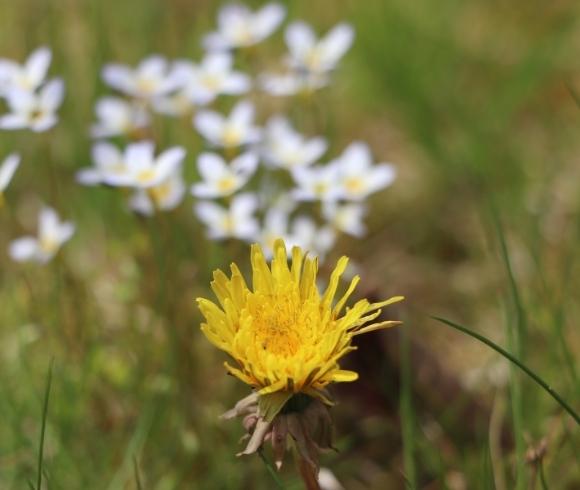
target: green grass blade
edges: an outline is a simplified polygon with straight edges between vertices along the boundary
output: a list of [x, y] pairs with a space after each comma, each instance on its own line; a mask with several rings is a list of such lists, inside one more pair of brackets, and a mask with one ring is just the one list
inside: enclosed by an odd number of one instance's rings
[[465, 327], [445, 319], [439, 317], [433, 316], [433, 319], [464, 333], [476, 339], [485, 344], [500, 354], [522, 370], [531, 378], [554, 398], [562, 408], [568, 412], [578, 425], [580, 425], [580, 415], [552, 388], [542, 379], [514, 356], [487, 338]]
[[43, 470], [43, 457], [47, 415], [52, 381], [52, 375], [54, 359], [50, 360], [48, 371], [43, 405], [42, 420], [38, 457], [36, 490], [41, 490]]
[[143, 487], [141, 481], [138, 465], [137, 459], [134, 455], [133, 460], [134, 470], [136, 486], [137, 486], [137, 490], [143, 490]]

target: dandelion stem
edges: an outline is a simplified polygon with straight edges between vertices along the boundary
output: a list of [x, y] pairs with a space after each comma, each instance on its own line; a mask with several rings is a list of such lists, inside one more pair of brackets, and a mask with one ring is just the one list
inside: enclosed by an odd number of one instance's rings
[[261, 449], [257, 451], [260, 458], [261, 458], [265, 465], [269, 473], [276, 484], [278, 488], [282, 489], [286, 488], [285, 487], [276, 471], [271, 463], [266, 457], [263, 453], [262, 449]]
[[580, 416], [568, 403], [564, 401], [560, 395], [535, 373], [511, 354], [487, 338], [465, 327], [440, 317], [432, 316], [431, 318], [466, 334], [476, 339], [485, 344], [499, 353], [522, 370], [539, 385], [546, 391], [559, 403], [561, 407], [565, 409], [575, 421], [580, 426]]

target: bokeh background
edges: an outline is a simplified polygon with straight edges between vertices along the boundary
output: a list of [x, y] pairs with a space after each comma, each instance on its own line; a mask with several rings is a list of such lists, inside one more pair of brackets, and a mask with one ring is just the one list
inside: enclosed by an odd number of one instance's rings
[[[333, 410], [337, 451], [321, 458], [347, 489], [386, 488], [542, 488], [542, 475], [548, 488], [579, 488], [580, 439], [577, 426], [548, 395], [483, 345], [431, 319], [434, 314], [462, 323], [514, 352], [575, 406], [579, 407], [578, 355], [580, 204], [580, 6], [574, 1], [423, 0], [287, 1], [288, 18], [307, 20], [321, 33], [343, 19], [353, 24], [357, 38], [330, 87], [316, 95], [317, 121], [331, 138], [331, 149], [340, 149], [356, 138], [368, 142], [378, 160], [396, 163], [399, 175], [395, 185], [372, 197], [368, 237], [341, 239], [326, 264], [347, 253], [357, 263], [363, 278], [360, 294], [380, 298], [402, 293], [408, 299], [388, 314], [405, 322], [398, 330], [368, 335], [346, 364], [362, 374], [358, 383], [335, 388], [340, 403]], [[126, 211], [122, 195], [103, 189], [85, 189], [74, 182], [74, 172], [90, 163], [90, 127], [95, 99], [108, 92], [99, 77], [101, 67], [112, 60], [132, 65], [151, 53], [199, 59], [201, 35], [213, 29], [219, 2], [183, 0], [0, 0], [0, 56], [22, 60], [37, 46], [47, 44], [55, 53], [51, 74], [65, 77], [67, 93], [59, 125], [47, 133], [0, 132], [0, 156], [18, 150], [23, 160], [0, 217], [0, 489], [22, 489], [35, 480], [45, 384], [50, 359], [55, 359], [43, 462], [46, 489], [137, 489], [194, 489], [267, 489], [275, 487], [259, 457], [238, 459], [240, 423], [219, 421], [217, 416], [246, 394], [246, 387], [223, 373], [223, 357], [200, 335], [195, 296], [207, 296], [211, 271], [234, 260], [246, 271], [248, 251], [244, 244], [208, 242], [191, 210], [191, 199], [171, 214], [143, 220]], [[76, 223], [79, 230], [58, 260], [45, 267], [12, 264], [6, 252], [9, 241], [34, 228], [37, 209], [45, 201]], [[195, 157], [202, 145], [188, 120], [165, 120], [157, 130], [164, 147], [179, 144], [189, 149], [185, 169], [189, 182], [195, 179]], [[280, 30], [259, 48], [263, 59], [276, 58], [285, 50]], [[301, 487], [290, 459], [281, 474], [288, 489]], [[543, 439], [546, 444], [542, 457], [533, 457]]]

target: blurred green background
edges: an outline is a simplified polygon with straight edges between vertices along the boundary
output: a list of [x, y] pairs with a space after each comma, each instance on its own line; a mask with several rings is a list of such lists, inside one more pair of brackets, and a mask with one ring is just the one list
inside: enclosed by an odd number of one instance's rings
[[[557, 404], [528, 379], [512, 371], [494, 352], [430, 319], [437, 314], [466, 325], [509, 349], [555, 387], [576, 408], [580, 403], [577, 361], [579, 352], [580, 137], [580, 6], [577, 2], [420, 0], [287, 1], [288, 20], [304, 19], [322, 33], [342, 19], [355, 25], [356, 39], [329, 88], [316, 96], [316, 108], [323, 117], [306, 130], [330, 134], [333, 155], [354, 139], [368, 141], [378, 161], [395, 162], [400, 176], [394, 186], [372, 198], [366, 239], [343, 238], [327, 263], [346, 253], [358, 263], [363, 280], [360, 294], [382, 297], [403, 293], [408, 300], [388, 315], [406, 322], [399, 331], [371, 334], [347, 363], [362, 374], [357, 384], [336, 388], [340, 403], [334, 410], [337, 452], [322, 459], [347, 489], [381, 488], [543, 488], [579, 488], [579, 429]], [[202, 338], [194, 297], [208, 294], [210, 272], [235, 260], [247, 271], [247, 247], [207, 242], [191, 211], [191, 198], [175, 212], [149, 220], [138, 219], [125, 210], [122, 196], [105, 189], [88, 189], [75, 184], [74, 171], [90, 163], [89, 127], [97, 97], [109, 92], [100, 81], [99, 71], [107, 61], [135, 64], [149, 54], [200, 59], [202, 35], [214, 28], [219, 2], [176, 0], [0, 0], [0, 56], [21, 60], [43, 43], [54, 51], [51, 75], [64, 77], [68, 91], [58, 126], [46, 134], [0, 132], [0, 157], [17, 150], [23, 160], [0, 218], [0, 489], [22, 489], [35, 480], [43, 394], [50, 358], [55, 360], [43, 462], [46, 489], [137, 489], [139, 480], [145, 490], [275, 488], [260, 458], [237, 459], [240, 423], [219, 421], [217, 416], [246, 394], [245, 387], [223, 374], [222, 357]], [[12, 264], [6, 253], [9, 241], [32, 229], [41, 202], [49, 203], [78, 224], [77, 234], [58, 260], [44, 268]], [[156, 129], [162, 147], [180, 144], [187, 148], [186, 176], [195, 179], [195, 156], [202, 146], [189, 121], [160, 118]], [[264, 67], [283, 53], [282, 30], [257, 48]], [[290, 460], [281, 473], [287, 488], [301, 488]], [[277, 103], [256, 97], [265, 114], [278, 108]], [[540, 459], [529, 453], [545, 438], [547, 447]]]

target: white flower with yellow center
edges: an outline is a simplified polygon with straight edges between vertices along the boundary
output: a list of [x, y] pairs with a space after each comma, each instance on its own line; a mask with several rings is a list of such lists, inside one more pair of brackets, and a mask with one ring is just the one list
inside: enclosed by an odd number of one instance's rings
[[367, 145], [361, 142], [353, 142], [344, 151], [341, 156], [329, 164], [337, 167], [338, 171], [338, 192], [341, 199], [357, 201], [361, 201], [371, 194], [388, 186], [395, 180], [396, 176], [395, 167], [390, 163], [373, 164], [372, 156]]
[[92, 146], [92, 154], [93, 166], [81, 170], [75, 175], [78, 182], [84, 185], [96, 185], [101, 184], [107, 181], [109, 175], [117, 176], [126, 174], [128, 170], [124, 158], [123, 153], [113, 144], [106, 142], [99, 142]]
[[91, 127], [91, 136], [95, 138], [104, 138], [122, 135], [128, 135], [148, 126], [150, 117], [142, 107], [117, 97], [102, 97], [96, 104], [95, 111], [98, 121]]
[[183, 82], [178, 72], [170, 69], [169, 64], [165, 58], [157, 55], [153, 55], [145, 59], [138, 64], [136, 68], [132, 68], [126, 65], [116, 63], [112, 63], [105, 66], [102, 72], [102, 77], [106, 84], [124, 94], [142, 99], [150, 99], [154, 97], [165, 95], [179, 88]]
[[233, 69], [233, 59], [230, 54], [223, 52], [207, 53], [199, 65], [187, 60], [175, 61], [173, 69], [175, 76], [181, 80], [180, 88], [175, 92], [162, 97], [158, 97], [153, 100], [153, 108], [160, 113], [175, 116], [180, 116], [189, 113], [196, 107], [206, 106], [213, 101], [220, 95], [239, 95], [249, 91], [251, 84], [250, 79], [247, 75]]
[[208, 53], [200, 64], [193, 67], [193, 78], [188, 87], [191, 99], [198, 105], [205, 105], [211, 102], [220, 94], [233, 95], [239, 95], [247, 92], [250, 88], [250, 79], [247, 75], [232, 69], [233, 59], [231, 55], [227, 53]]
[[258, 158], [256, 154], [249, 152], [236, 157], [228, 164], [220, 155], [212, 153], [203, 153], [198, 158], [198, 169], [203, 181], [192, 186], [191, 191], [193, 195], [199, 198], [214, 198], [230, 196], [236, 192], [245, 185], [254, 173], [258, 164]]
[[303, 22], [294, 22], [288, 26], [285, 32], [285, 40], [290, 53], [289, 66], [300, 72], [319, 74], [324, 74], [334, 70], [340, 60], [352, 44], [354, 37], [354, 30], [349, 24], [343, 23], [337, 25], [332, 29], [321, 39], [317, 39], [311, 27]]
[[298, 94], [309, 94], [329, 84], [329, 77], [325, 74], [301, 73], [291, 69], [285, 73], [273, 74], [275, 73], [265, 73], [259, 76], [259, 85], [264, 91], [273, 96], [277, 96], [281, 97], [290, 96]]
[[328, 202], [323, 204], [322, 212], [324, 217], [331, 226], [340, 231], [356, 237], [360, 237], [364, 236], [366, 232], [366, 228], [364, 224], [363, 219], [366, 213], [366, 207], [360, 203], [349, 203], [341, 204], [334, 202]]
[[170, 177], [178, 168], [181, 164], [184, 158], [186, 153], [184, 149], [180, 147], [173, 147], [162, 152], [159, 156], [155, 157], [154, 152], [154, 143], [150, 141], [144, 141], [128, 145], [124, 153], [122, 161], [124, 162], [125, 167], [124, 171], [116, 172], [106, 172], [102, 177], [102, 182], [109, 185], [121, 187], [129, 187], [137, 189], [149, 189], [159, 185]]
[[186, 190], [186, 185], [182, 175], [181, 166], [176, 171], [158, 185], [147, 189], [140, 189], [135, 192], [131, 198], [129, 204], [130, 208], [136, 212], [148, 216], [152, 215], [157, 211], [169, 211], [177, 208], [182, 201]]
[[284, 63], [286, 67], [285, 72], [277, 74], [266, 73], [260, 76], [259, 83], [262, 89], [273, 96], [289, 96], [301, 93], [311, 93], [329, 84], [329, 75], [336, 67], [341, 58], [351, 46], [354, 36], [354, 31], [350, 25], [343, 23], [336, 26], [324, 37], [318, 40], [310, 26], [303, 22], [294, 22], [288, 26], [285, 32], [285, 38], [289, 53]]
[[274, 166], [290, 170], [311, 165], [315, 162], [323, 155], [327, 148], [327, 144], [324, 138], [318, 137], [307, 139], [299, 133], [295, 131], [286, 118], [280, 117], [275, 117], [270, 119], [266, 127], [264, 138], [263, 151], [264, 157], [267, 162]]
[[206, 35], [203, 42], [207, 50], [225, 50], [250, 46], [259, 43], [273, 33], [283, 20], [285, 13], [284, 7], [276, 3], [269, 3], [254, 13], [242, 4], [231, 4], [224, 7], [218, 12], [218, 30]]
[[297, 186], [292, 192], [292, 196], [299, 201], [333, 201], [339, 198], [339, 187], [338, 189], [339, 177], [337, 165], [332, 165], [313, 167], [298, 167], [291, 173]]
[[293, 221], [290, 228], [290, 243], [294, 245], [311, 251], [313, 255], [318, 257], [323, 262], [325, 256], [333, 246], [336, 240], [336, 232], [329, 226], [325, 226], [319, 227], [309, 216], [298, 216]]
[[0, 129], [16, 130], [19, 129], [29, 129], [36, 132], [42, 132], [47, 130], [54, 126], [58, 121], [58, 117], [56, 113], [62, 102], [64, 95], [64, 84], [62, 80], [58, 79], [54, 79], [43, 86], [36, 92], [24, 90], [17, 88], [11, 88], [6, 94], [6, 100], [11, 113], [0, 117]]
[[256, 195], [249, 193], [243, 193], [233, 197], [228, 208], [225, 208], [215, 203], [207, 201], [198, 203], [194, 206], [194, 210], [199, 219], [207, 226], [207, 234], [210, 239], [219, 240], [229, 238], [233, 238], [250, 241], [255, 240], [259, 233], [260, 229], [258, 222], [254, 215], [255, 212], [258, 208], [258, 199]]
[[73, 235], [75, 231], [75, 227], [73, 223], [69, 222], [61, 222], [55, 210], [46, 206], [41, 211], [39, 215], [38, 237], [28, 236], [16, 240], [11, 243], [9, 249], [9, 253], [12, 259], [18, 262], [28, 262], [47, 263], [55, 256], [65, 242], [67, 242]]
[[249, 101], [241, 101], [236, 104], [227, 117], [213, 111], [202, 111], [194, 117], [194, 125], [198, 131], [208, 142], [217, 147], [232, 148], [256, 143], [260, 140], [261, 134], [260, 129], [253, 124], [254, 116], [254, 107]]
[[0, 207], [2, 207], [3, 201], [3, 195], [8, 186], [12, 180], [15, 173], [20, 163], [20, 154], [13, 153], [7, 156], [0, 166]]
[[260, 237], [258, 241], [261, 245], [267, 258], [271, 258], [273, 253], [276, 240], [281, 238], [287, 243], [291, 243], [291, 239], [289, 231], [289, 221], [290, 215], [296, 206], [295, 200], [288, 196], [283, 195], [271, 206], [268, 207], [264, 217], [262, 226], [260, 232]]
[[41, 47], [33, 52], [22, 65], [11, 60], [5, 59], [0, 59], [0, 96], [5, 94], [12, 89], [17, 89], [32, 92], [36, 90], [44, 82], [51, 60], [51, 51], [46, 47]]

